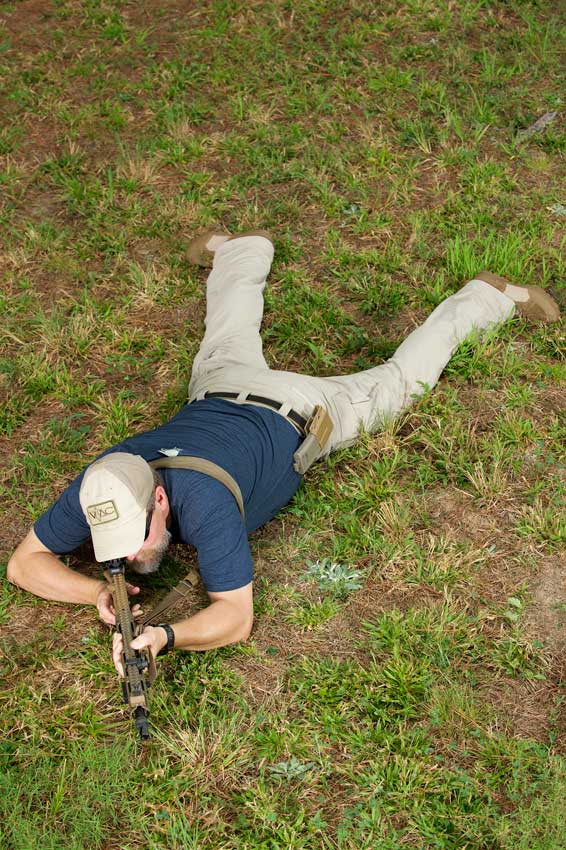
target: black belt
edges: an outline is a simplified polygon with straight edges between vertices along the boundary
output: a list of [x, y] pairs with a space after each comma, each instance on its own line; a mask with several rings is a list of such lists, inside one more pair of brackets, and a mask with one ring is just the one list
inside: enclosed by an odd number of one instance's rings
[[[283, 403], [257, 395], [249, 394], [242, 401], [261, 404], [278, 411], [283, 407]], [[285, 416], [297, 426], [304, 436], [306, 433], [307, 420], [295, 411], [291, 409]], [[203, 398], [216, 398], [235, 399], [239, 398], [240, 393], [234, 392], [225, 392], [219, 391], [217, 392], [206, 392]]]

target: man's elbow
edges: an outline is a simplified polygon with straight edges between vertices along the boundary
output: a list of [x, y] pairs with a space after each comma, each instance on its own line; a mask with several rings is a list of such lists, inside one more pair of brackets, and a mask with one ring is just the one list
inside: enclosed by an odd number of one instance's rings
[[15, 552], [11, 557], [8, 562], [6, 574], [6, 577], [9, 582], [16, 585], [20, 585], [20, 580], [21, 572], [20, 565]]
[[233, 643], [244, 642], [250, 637], [253, 625], [253, 614], [245, 617], [239, 625], [233, 638]]
[[37, 562], [37, 556], [42, 556], [51, 554], [49, 550], [38, 540], [32, 527], [26, 537], [21, 541], [12, 554], [8, 562], [6, 573], [6, 577], [9, 582], [24, 589], [29, 589], [28, 584], [33, 577], [42, 566], [41, 560]]

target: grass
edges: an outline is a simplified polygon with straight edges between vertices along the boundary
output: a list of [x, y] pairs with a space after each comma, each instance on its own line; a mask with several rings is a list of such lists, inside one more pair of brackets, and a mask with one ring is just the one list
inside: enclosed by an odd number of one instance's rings
[[[190, 367], [203, 329], [205, 276], [185, 261], [186, 242], [195, 231], [218, 224], [231, 229], [270, 228], [276, 237], [276, 258], [266, 295], [264, 336], [267, 359], [275, 367], [338, 375], [382, 362], [435, 305], [485, 266], [520, 283], [543, 285], [564, 305], [564, 214], [563, 18], [551, 2], [411, 0], [407, 4], [308, 0], [241, 7], [219, 0], [198, 6], [57, 0], [41, 6], [5, 2], [0, 23], [3, 125], [0, 129], [0, 218], [3, 234], [0, 270], [0, 429], [3, 565], [32, 522], [89, 460], [113, 442], [166, 420], [184, 403]], [[1, 849], [265, 850], [391, 850], [407, 845], [433, 850], [559, 850], [563, 845], [565, 783], [562, 672], [564, 601], [557, 578], [564, 550], [564, 326], [534, 327], [516, 318], [505, 327], [462, 344], [439, 383], [401, 419], [314, 467], [291, 505], [251, 542], [257, 574], [256, 626], [247, 644], [203, 654], [173, 654], [162, 660], [152, 702], [154, 738], [141, 749], [124, 715], [109, 655], [109, 636], [90, 610], [40, 601], [2, 581], [0, 596]], [[144, 602], [185, 572], [190, 553], [177, 551], [162, 574], [143, 583]], [[520, 134], [548, 110], [558, 114], [543, 134]], [[96, 571], [87, 551], [67, 559], [77, 570]]]

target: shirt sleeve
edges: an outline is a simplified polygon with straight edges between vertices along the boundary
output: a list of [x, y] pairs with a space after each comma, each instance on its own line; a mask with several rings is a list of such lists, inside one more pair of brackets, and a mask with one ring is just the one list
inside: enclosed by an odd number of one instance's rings
[[250, 583], [253, 578], [253, 564], [245, 525], [233, 496], [222, 484], [204, 476], [206, 480], [206, 499], [199, 500], [200, 508], [191, 512], [192, 526], [186, 538], [181, 528], [181, 535], [196, 548], [202, 581], [207, 591], [220, 592], [238, 589]]
[[56, 555], [66, 554], [74, 550], [90, 538], [90, 529], [81, 508], [79, 498], [80, 485], [84, 473], [81, 473], [63, 492], [60, 496], [51, 506], [34, 524], [34, 530], [40, 542]]

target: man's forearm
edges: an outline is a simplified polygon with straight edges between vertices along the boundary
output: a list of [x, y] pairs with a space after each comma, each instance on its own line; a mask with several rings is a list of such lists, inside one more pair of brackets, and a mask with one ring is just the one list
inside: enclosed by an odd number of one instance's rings
[[224, 600], [217, 600], [188, 619], [172, 624], [175, 635], [175, 647], [180, 649], [193, 650], [204, 650], [216, 648], [246, 639], [251, 631], [252, 617], [246, 618], [236, 606]]
[[106, 583], [103, 579], [97, 580], [82, 575], [72, 570], [63, 564], [56, 555], [46, 552], [39, 552], [12, 559], [10, 563], [7, 576], [10, 581], [42, 598], [57, 601], [84, 604], [96, 604], [98, 593]]

